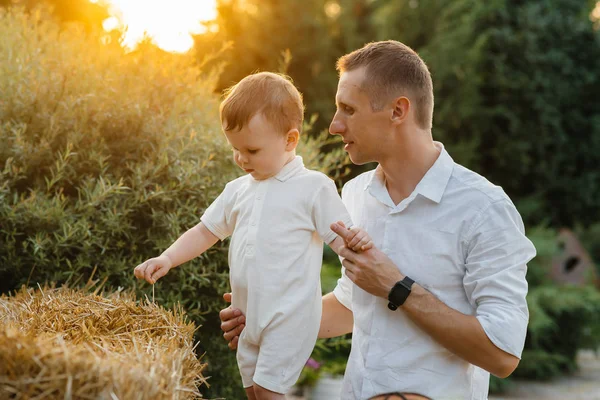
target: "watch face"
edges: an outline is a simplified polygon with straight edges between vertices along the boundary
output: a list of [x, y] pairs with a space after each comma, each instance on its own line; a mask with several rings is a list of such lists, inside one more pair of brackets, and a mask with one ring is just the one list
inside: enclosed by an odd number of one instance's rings
[[397, 306], [399, 306], [403, 304], [411, 291], [400, 282], [398, 282], [393, 288], [390, 293], [389, 298], [390, 301]]

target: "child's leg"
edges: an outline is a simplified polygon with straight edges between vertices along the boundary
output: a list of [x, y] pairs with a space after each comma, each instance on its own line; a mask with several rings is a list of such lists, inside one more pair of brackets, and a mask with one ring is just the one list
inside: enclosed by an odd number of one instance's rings
[[257, 398], [254, 392], [254, 386], [250, 386], [245, 388], [246, 394], [248, 400], [257, 400]]
[[285, 395], [283, 394], [271, 391], [255, 383], [253, 387], [249, 389], [255, 388], [254, 389], [255, 399], [258, 400], [285, 400]]

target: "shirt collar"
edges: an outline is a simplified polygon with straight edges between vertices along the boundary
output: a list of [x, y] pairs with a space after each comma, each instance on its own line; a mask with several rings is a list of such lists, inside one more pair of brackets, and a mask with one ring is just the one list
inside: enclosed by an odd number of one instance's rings
[[453, 171], [454, 165], [454, 161], [445, 149], [442, 143], [438, 142], [433, 142], [440, 151], [440, 155], [434, 164], [427, 172], [415, 189], [415, 191], [423, 196], [428, 198], [436, 203], [440, 202], [444, 193]]
[[287, 163], [274, 177], [276, 179], [282, 182], [284, 182], [293, 176], [304, 168], [303, 160], [301, 156], [296, 156], [293, 160]]
[[[437, 159], [420, 181], [413, 192], [410, 197], [414, 197], [417, 193], [437, 203], [440, 202], [453, 171], [454, 166], [454, 162], [452, 158], [445, 149], [442, 143], [434, 141], [434, 145], [440, 150], [440, 154]], [[370, 189], [372, 194], [377, 197], [385, 199], [384, 203], [391, 203], [390, 206], [395, 207], [389, 196], [385, 185], [383, 172], [380, 166], [378, 166], [370, 179], [365, 186], [365, 190]]]

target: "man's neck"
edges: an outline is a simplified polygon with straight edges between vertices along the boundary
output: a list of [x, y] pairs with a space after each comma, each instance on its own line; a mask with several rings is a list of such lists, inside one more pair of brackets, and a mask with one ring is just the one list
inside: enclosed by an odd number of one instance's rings
[[427, 172], [433, 165], [439, 156], [440, 152], [431, 139], [430, 135], [426, 138], [419, 138], [413, 141], [408, 140], [396, 147], [395, 151], [388, 153], [391, 154], [380, 161], [380, 167], [382, 170], [387, 190], [394, 204], [397, 204], [410, 195]]

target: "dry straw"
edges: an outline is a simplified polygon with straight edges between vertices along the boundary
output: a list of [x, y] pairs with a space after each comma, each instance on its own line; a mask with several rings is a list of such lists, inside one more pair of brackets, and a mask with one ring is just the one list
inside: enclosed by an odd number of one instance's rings
[[95, 399], [128, 400], [191, 399], [202, 398], [196, 387], [206, 383], [201, 373], [204, 366], [195, 355], [193, 347], [194, 324], [186, 321], [181, 308], [168, 311], [147, 300], [142, 304], [137, 304], [132, 295], [120, 292], [104, 295], [64, 287], [58, 288], [22, 289], [12, 297], [0, 296], [0, 399]]

